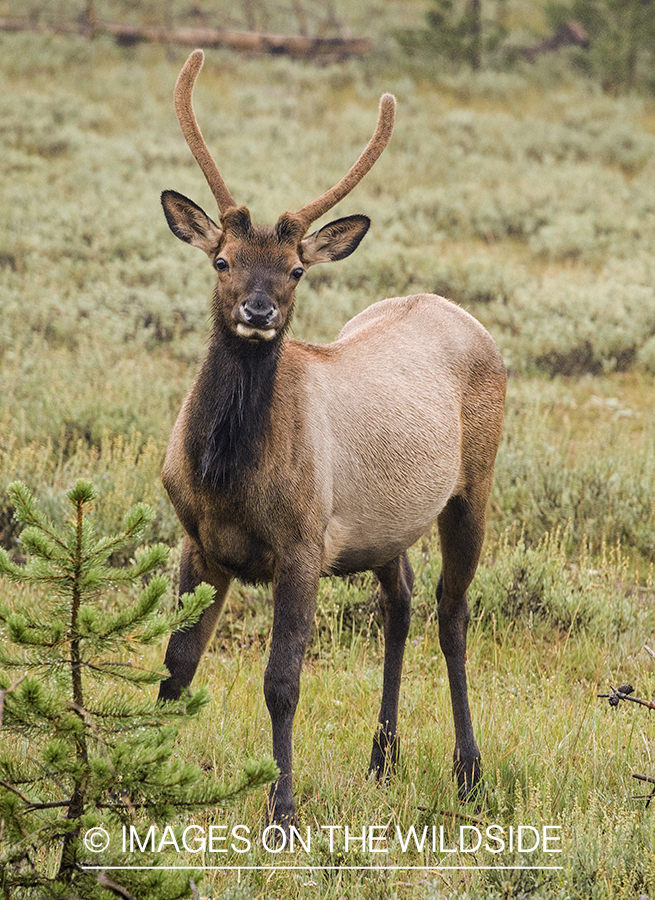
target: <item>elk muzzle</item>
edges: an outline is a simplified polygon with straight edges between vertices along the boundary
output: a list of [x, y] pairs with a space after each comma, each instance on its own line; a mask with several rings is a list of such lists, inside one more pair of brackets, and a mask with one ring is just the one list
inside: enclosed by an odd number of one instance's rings
[[236, 311], [236, 334], [249, 340], [271, 340], [277, 335], [282, 319], [279, 308], [266, 292], [258, 290], [252, 293], [241, 302]]

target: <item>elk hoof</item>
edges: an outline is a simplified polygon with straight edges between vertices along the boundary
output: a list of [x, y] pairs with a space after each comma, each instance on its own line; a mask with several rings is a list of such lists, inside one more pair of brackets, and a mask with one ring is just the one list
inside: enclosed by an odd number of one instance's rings
[[481, 799], [486, 791], [486, 787], [485, 783], [482, 779], [482, 770], [481, 759], [478, 757], [473, 759], [470, 763], [465, 763], [460, 760], [455, 762], [453, 772], [458, 784], [458, 797], [460, 801], [465, 802]]
[[295, 803], [288, 792], [284, 797], [279, 780], [272, 787], [268, 799], [266, 813], [266, 827], [271, 829], [271, 842], [276, 842], [276, 846], [282, 845], [289, 836], [291, 828], [298, 825]]
[[370, 777], [373, 773], [377, 781], [388, 780], [396, 770], [400, 757], [399, 741], [396, 735], [390, 740], [388, 736], [384, 731], [380, 730], [374, 738], [368, 773]]
[[274, 849], [284, 849], [287, 845], [291, 832], [291, 827], [297, 827], [298, 823], [296, 812], [294, 808], [293, 812], [282, 814], [276, 811], [273, 816], [266, 815], [266, 843], [269, 848]]

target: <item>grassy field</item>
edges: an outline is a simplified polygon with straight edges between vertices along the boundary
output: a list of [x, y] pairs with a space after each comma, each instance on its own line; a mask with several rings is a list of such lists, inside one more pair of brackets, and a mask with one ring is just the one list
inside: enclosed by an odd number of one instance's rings
[[[381, 644], [370, 580], [323, 581], [295, 727], [296, 792], [303, 838], [310, 827], [311, 848], [272, 854], [257, 842], [263, 822], [264, 795], [195, 821], [251, 829], [249, 853], [183, 854], [185, 864], [233, 865], [237, 870], [194, 875], [202, 895], [229, 900], [308, 898], [635, 898], [655, 896], [655, 817], [632, 773], [655, 776], [652, 719], [632, 703], [611, 710], [596, 694], [628, 681], [647, 699], [655, 692], [655, 662], [643, 647], [653, 639], [655, 297], [655, 102], [637, 97], [609, 97], [552, 60], [511, 72], [449, 73], [395, 56], [384, 30], [419, 14], [421, 4], [358, 4], [353, 33], [375, 18], [380, 44], [368, 60], [327, 66], [210, 52], [195, 97], [202, 128], [232, 192], [262, 222], [315, 197], [344, 173], [372, 132], [380, 93], [391, 89], [399, 99], [395, 135], [377, 166], [332, 216], [366, 213], [374, 224], [355, 255], [337, 266], [313, 269], [298, 294], [294, 336], [327, 342], [350, 316], [381, 297], [426, 290], [444, 294], [469, 309], [494, 335], [510, 368], [506, 428], [498, 460], [484, 560], [470, 593], [472, 612], [468, 659], [471, 704], [489, 792], [481, 806], [458, 805], [450, 775], [453, 734], [445, 667], [438, 645], [434, 591], [439, 568], [439, 543], [428, 536], [412, 552], [418, 581], [401, 701], [402, 771], [383, 789], [364, 779], [381, 687]], [[171, 425], [204, 350], [213, 273], [203, 258], [169, 234], [158, 195], [171, 187], [211, 210], [213, 200], [177, 128], [171, 90], [186, 53], [158, 47], [117, 48], [110, 42], [21, 34], [0, 36], [0, 399], [0, 532], [5, 547], [19, 549], [5, 486], [20, 476], [54, 517], [63, 514], [63, 491], [78, 475], [92, 478], [98, 489], [96, 527], [111, 532], [132, 502], [145, 499], [158, 513], [151, 537], [172, 546], [168, 572], [175, 583], [182, 534], [158, 478]], [[214, 694], [210, 712], [180, 736], [180, 753], [231, 776], [246, 758], [270, 753], [269, 725], [262, 689], [271, 611], [266, 589], [236, 588], [198, 679]], [[559, 828], [561, 854], [512, 850], [451, 853], [461, 826]], [[361, 847], [363, 827], [430, 833], [422, 852], [397, 840]], [[308, 866], [279, 873], [247, 866]], [[326, 825], [341, 825], [330, 850]], [[361, 839], [344, 846], [345, 826]]]

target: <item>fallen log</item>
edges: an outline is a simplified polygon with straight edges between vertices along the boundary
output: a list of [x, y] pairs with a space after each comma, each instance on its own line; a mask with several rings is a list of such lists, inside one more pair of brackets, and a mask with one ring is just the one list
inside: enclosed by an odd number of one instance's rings
[[371, 42], [365, 38], [322, 37], [303, 35], [285, 35], [265, 33], [232, 31], [208, 28], [166, 28], [155, 26], [136, 26], [100, 21], [96, 21], [91, 25], [84, 22], [79, 24], [33, 22], [25, 19], [0, 18], [0, 31], [35, 31], [41, 33], [80, 34], [90, 37], [102, 33], [112, 34], [118, 43], [126, 45], [142, 42], [150, 42], [209, 48], [216, 47], [225, 47], [242, 52], [278, 54], [304, 58], [317, 56], [336, 58], [342, 58], [353, 55], [365, 55], [371, 48]]

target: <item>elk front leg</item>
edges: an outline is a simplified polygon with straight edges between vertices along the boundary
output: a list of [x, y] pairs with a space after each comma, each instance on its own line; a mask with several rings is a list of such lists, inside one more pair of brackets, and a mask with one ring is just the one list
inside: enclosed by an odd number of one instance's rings
[[408, 557], [406, 553], [376, 571], [381, 586], [380, 605], [383, 617], [385, 646], [382, 700], [377, 731], [374, 738], [368, 774], [374, 772], [378, 780], [395, 769], [399, 755], [397, 731], [398, 704], [405, 644], [409, 630], [411, 611], [411, 599], [414, 577]]
[[299, 697], [301, 667], [315, 611], [320, 569], [318, 553], [312, 554], [304, 550], [281, 563], [274, 582], [274, 617], [270, 653], [264, 679], [264, 694], [272, 725], [273, 754], [280, 773], [277, 780], [271, 787], [267, 820], [287, 829], [295, 822], [296, 810], [293, 797], [292, 774], [292, 725]]
[[165, 658], [165, 666], [171, 675], [160, 683], [159, 699], [164, 701], [177, 700], [191, 683], [202, 655], [213, 635], [217, 621], [223, 606], [231, 578], [227, 573], [214, 572], [210, 576], [188, 537], [183, 549], [180, 567], [179, 594], [190, 593], [203, 581], [215, 586], [216, 592], [213, 604], [206, 609], [196, 623], [187, 629], [174, 632], [170, 638]]

